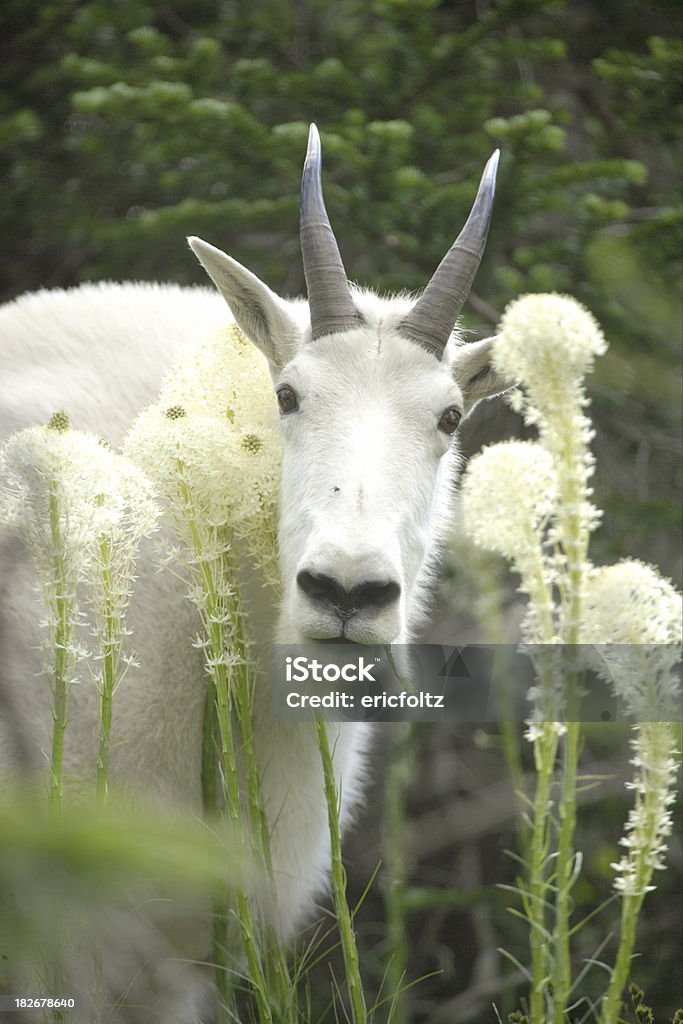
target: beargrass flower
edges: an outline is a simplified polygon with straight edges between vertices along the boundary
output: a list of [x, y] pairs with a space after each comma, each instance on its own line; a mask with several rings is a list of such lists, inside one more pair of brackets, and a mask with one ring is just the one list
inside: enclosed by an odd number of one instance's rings
[[621, 843], [627, 851], [614, 867], [616, 874], [615, 889], [623, 895], [639, 896], [654, 887], [650, 883], [653, 871], [663, 867], [666, 841], [672, 826], [670, 806], [673, 802], [678, 763], [671, 723], [680, 717], [681, 703], [680, 680], [675, 670], [680, 658], [682, 607], [681, 595], [652, 567], [634, 559], [595, 570], [586, 587], [585, 619], [582, 631], [582, 642], [597, 646], [591, 660], [595, 668], [611, 685], [636, 720], [632, 743], [635, 777], [627, 786], [634, 791], [635, 802], [629, 816]]
[[551, 456], [539, 445], [531, 442], [511, 441], [487, 447], [471, 460], [462, 483], [463, 524], [468, 535], [478, 546], [500, 554], [515, 562], [525, 561], [528, 553], [537, 554], [539, 532], [553, 511], [557, 497], [557, 480]]
[[599, 568], [594, 571], [587, 585], [586, 604], [586, 620], [583, 630], [584, 642], [619, 644], [677, 644], [681, 642], [682, 605], [681, 594], [676, 591], [670, 581], [661, 576], [654, 567], [637, 560], [627, 559], [612, 565]]
[[567, 597], [558, 611], [560, 637], [564, 642], [577, 643], [590, 533], [599, 525], [600, 513], [590, 500], [592, 493], [589, 482], [594, 470], [594, 458], [589, 447], [594, 431], [584, 411], [588, 403], [584, 385], [584, 376], [592, 370], [594, 359], [606, 351], [604, 335], [592, 315], [572, 297], [554, 294], [526, 295], [510, 304], [503, 315], [494, 349], [493, 360], [495, 368], [512, 383], [520, 386], [507, 397], [509, 402], [539, 434], [539, 443], [552, 454], [558, 480], [558, 513], [547, 539], [555, 548], [555, 565], [559, 571], [558, 583]]
[[651, 722], [639, 727], [631, 743], [633, 754], [631, 762], [635, 769], [634, 779], [626, 785], [634, 794], [634, 805], [630, 811], [620, 843], [627, 850], [619, 861], [611, 865], [615, 872], [614, 889], [622, 895], [640, 896], [656, 887], [651, 882], [653, 871], [664, 869], [668, 838], [671, 834], [673, 824], [671, 808], [676, 798], [675, 790], [680, 764], [675, 748], [670, 724], [665, 722]]
[[[579, 660], [572, 656], [576, 644], [592, 645], [594, 667], [610, 682], [636, 719], [633, 735], [634, 803], [623, 836], [624, 856], [615, 865], [615, 888], [622, 898], [621, 935], [614, 969], [601, 1008], [600, 1024], [616, 1024], [633, 954], [638, 914], [655, 870], [663, 867], [678, 762], [671, 723], [680, 713], [680, 684], [675, 672], [681, 635], [681, 598], [653, 569], [633, 560], [596, 571], [588, 558], [589, 538], [601, 518], [591, 501], [590, 479], [594, 470], [584, 377], [607, 347], [602, 332], [590, 313], [568, 296], [530, 294], [510, 304], [502, 319], [492, 357], [496, 370], [517, 388], [506, 396], [510, 404], [538, 434], [538, 445], [507, 445], [498, 445], [473, 460], [463, 483], [464, 527], [475, 543], [504, 555], [522, 576], [521, 590], [530, 595], [524, 638], [536, 644], [537, 683], [528, 694], [534, 705], [526, 736], [533, 742], [537, 776], [528, 853], [528, 879], [520, 894], [530, 923], [531, 971], [530, 1018], [544, 1020], [549, 996], [555, 1022], [564, 1019], [572, 992], [570, 948], [571, 889], [579, 868], [573, 845], [581, 726], [574, 713], [581, 684]], [[557, 836], [555, 857], [547, 824], [558, 752], [562, 754], [562, 795], [557, 804]], [[546, 906], [553, 901], [555, 922], [549, 933]], [[554, 711], [565, 711], [566, 722], [553, 721]], [[568, 645], [570, 660], [563, 666], [562, 650]], [[544, 452], [546, 463], [534, 453], [534, 447]]]
[[49, 634], [47, 666], [52, 688], [54, 725], [53, 733], [51, 803], [56, 810], [61, 805], [63, 748], [68, 709], [68, 699], [77, 661], [88, 653], [77, 641], [80, 620], [78, 593], [82, 583], [90, 583], [95, 611], [96, 632], [100, 642], [99, 658], [103, 666], [99, 697], [108, 692], [109, 703], [118, 677], [118, 661], [124, 632], [124, 617], [132, 582], [135, 555], [141, 538], [154, 529], [159, 511], [153, 499], [151, 487], [138, 468], [106, 446], [94, 435], [70, 430], [67, 415], [61, 411], [52, 417], [48, 427], [29, 427], [11, 436], [0, 452], [0, 521], [21, 538], [32, 557], [44, 596]]
[[[55, 558], [61, 557], [64, 577], [74, 589], [92, 553], [95, 540], [111, 521], [110, 502], [98, 500], [99, 496], [112, 494], [111, 455], [93, 435], [57, 428], [35, 426], [20, 431], [11, 436], [0, 453], [0, 521], [20, 537], [30, 551], [42, 580], [53, 579]], [[54, 526], [58, 526], [63, 545], [60, 553], [55, 548]], [[54, 522], [55, 506], [59, 508], [59, 523]]]
[[622, 843], [628, 851], [614, 867], [617, 874], [614, 887], [623, 894], [635, 895], [650, 888], [649, 879], [653, 870], [663, 867], [665, 840], [671, 831], [670, 809], [679, 765], [671, 722], [679, 719], [681, 711], [681, 686], [676, 667], [680, 660], [682, 602], [680, 594], [651, 567], [635, 560], [626, 561], [596, 570], [587, 586], [585, 619], [582, 641], [596, 646], [589, 648], [591, 665], [613, 688], [636, 722], [632, 743], [635, 778], [627, 787], [634, 790], [635, 804], [630, 813]]
[[[214, 531], [214, 546], [229, 544], [233, 538], [243, 542], [269, 582], [277, 582], [277, 511], [280, 481], [281, 449], [276, 404], [265, 358], [247, 341], [235, 325], [229, 325], [210, 338], [201, 341], [183, 356], [162, 385], [159, 399], [137, 418], [125, 442], [125, 451], [150, 476], [172, 510], [183, 512], [190, 492], [194, 508]], [[187, 516], [174, 514], [174, 523], [186, 540]]]
[[97, 670], [101, 730], [97, 762], [97, 795], [101, 803], [106, 799], [108, 787], [109, 749], [114, 694], [129, 665], [135, 663], [133, 653], [123, 654], [123, 638], [131, 632], [126, 627], [126, 614], [134, 578], [135, 562], [142, 539], [156, 530], [161, 510], [155, 500], [151, 483], [127, 457], [108, 451], [112, 484], [108, 493], [98, 494], [96, 504], [108, 508], [108, 517], [94, 547], [92, 566], [88, 573], [94, 609], [95, 629], [98, 641]]
[[626, 560], [594, 570], [586, 585], [581, 642], [596, 646], [590, 658], [592, 664], [625, 703], [636, 720], [674, 721], [680, 716], [681, 704], [680, 682], [675, 670], [680, 658], [680, 651], [683, 609], [681, 595], [652, 567], [636, 560]]
[[601, 328], [590, 312], [572, 297], [552, 293], [525, 295], [509, 304], [504, 313], [499, 328], [494, 357], [495, 368], [511, 382], [521, 380], [532, 393], [535, 401], [541, 409], [549, 405], [548, 391], [582, 381], [585, 375], [592, 370], [594, 359], [606, 351], [606, 343]]
[[544, 533], [556, 507], [558, 492], [558, 482], [551, 455], [536, 442], [511, 441], [490, 446], [471, 460], [463, 479], [461, 492], [463, 524], [466, 534], [478, 546], [506, 557], [521, 576], [521, 590], [529, 595], [531, 600], [525, 631], [526, 638], [531, 641], [550, 643], [554, 636], [551, 596], [553, 568], [543, 551]]
[[[498, 445], [486, 453], [486, 474], [473, 463], [462, 488], [466, 506], [471, 488], [469, 526], [473, 540], [504, 555], [521, 577], [520, 590], [529, 596], [522, 634], [535, 667], [536, 680], [528, 695], [532, 707], [525, 736], [533, 745], [537, 776], [529, 841], [529, 872], [523, 903], [530, 922], [532, 988], [530, 1009], [533, 1020], [544, 1019], [547, 978], [551, 978], [556, 1022], [564, 1015], [570, 992], [569, 920], [574, 869], [573, 841], [580, 728], [574, 709], [581, 682], [577, 671], [565, 661], [564, 646], [577, 644], [588, 563], [589, 536], [599, 522], [599, 511], [592, 505], [589, 483], [595, 463], [589, 446], [594, 432], [584, 410], [588, 403], [583, 379], [606, 346], [601, 330], [590, 314], [572, 298], [558, 295], [527, 295], [510, 304], [504, 313], [493, 349], [493, 367], [516, 388], [506, 396], [509, 403], [538, 434], [538, 443], [526, 446], [516, 441], [517, 460], [505, 456], [514, 445]], [[551, 841], [547, 825], [557, 754], [562, 751], [563, 790], [557, 834], [555, 917], [550, 948], [546, 941]]]
[[654, 889], [653, 872], [664, 869], [667, 841], [672, 829], [671, 807], [674, 802], [679, 763], [672, 721], [680, 716], [681, 690], [675, 667], [680, 658], [682, 596], [653, 568], [633, 559], [595, 570], [586, 586], [581, 641], [595, 645], [591, 659], [597, 671], [608, 681], [636, 720], [631, 740], [634, 777], [627, 785], [634, 798], [620, 843], [626, 852], [612, 866], [615, 873], [614, 888], [622, 898], [620, 941], [615, 964], [601, 1008], [601, 1024], [613, 1024], [619, 1019], [622, 993], [629, 975], [635, 940], [638, 915], [646, 894]]

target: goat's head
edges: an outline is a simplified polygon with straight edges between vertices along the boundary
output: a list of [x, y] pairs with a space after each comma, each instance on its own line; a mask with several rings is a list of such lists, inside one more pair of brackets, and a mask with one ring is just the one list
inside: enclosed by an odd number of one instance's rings
[[439, 533], [457, 462], [456, 428], [477, 402], [503, 389], [489, 363], [491, 340], [463, 345], [451, 334], [483, 254], [494, 194], [497, 153], [488, 162], [468, 221], [417, 302], [404, 297], [384, 298], [350, 287], [322, 198], [320, 141], [312, 125], [302, 183], [301, 240], [309, 305], [280, 299], [252, 273], [219, 250], [198, 239], [190, 239], [190, 245], [230, 307], [237, 323], [268, 358], [280, 410], [284, 449], [281, 525], [281, 559], [285, 590], [284, 621], [287, 641], [346, 638], [361, 643], [406, 641]]

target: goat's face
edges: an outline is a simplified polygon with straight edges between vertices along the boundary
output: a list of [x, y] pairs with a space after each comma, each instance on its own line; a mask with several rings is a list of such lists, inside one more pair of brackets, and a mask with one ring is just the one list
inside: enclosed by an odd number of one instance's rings
[[[471, 250], [483, 252], [495, 170], [488, 166], [468, 224], [417, 304], [404, 298], [384, 299], [349, 288], [319, 192], [320, 156], [317, 134], [313, 128], [305, 172], [302, 202], [302, 243], [310, 305], [284, 302], [236, 261], [196, 238], [190, 244], [228, 303], [239, 325], [268, 357], [280, 411], [284, 450], [280, 539], [287, 641], [346, 639], [361, 643], [404, 642], [438, 532], [457, 457], [454, 435], [460, 421], [478, 400], [502, 390], [489, 364], [491, 340], [465, 345], [448, 339], [473, 274]], [[456, 298], [444, 286], [443, 268], [458, 246], [455, 270], [446, 266]]]
[[406, 639], [406, 614], [433, 538], [438, 485], [453, 445], [453, 431], [464, 411], [462, 393], [447, 367], [403, 337], [388, 323], [399, 318], [388, 302], [389, 314], [374, 325], [368, 312], [366, 326], [309, 343], [277, 374], [276, 383], [284, 441], [284, 456], [281, 525], [281, 559], [286, 591], [286, 619], [297, 631], [296, 639], [344, 637], [357, 642], [387, 642]]

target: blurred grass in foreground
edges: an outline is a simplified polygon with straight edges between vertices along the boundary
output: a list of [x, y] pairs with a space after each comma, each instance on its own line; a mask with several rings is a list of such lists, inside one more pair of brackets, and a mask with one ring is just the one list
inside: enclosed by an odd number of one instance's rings
[[[243, 882], [246, 872], [233, 836], [222, 821], [202, 822], [191, 814], [128, 801], [114, 792], [105, 812], [86, 802], [68, 801], [59, 820], [50, 815], [44, 793], [18, 782], [0, 794], [0, 991], [10, 994], [24, 993], [78, 997], [73, 1021], [114, 1020], [122, 1003], [136, 1003], [119, 1021], [173, 1020], [167, 1008], [185, 995], [184, 949], [195, 946], [197, 933], [209, 933], [211, 897], [229, 880], [231, 887]], [[61, 977], [66, 991], [56, 993], [47, 978]], [[106, 949], [106, 962], [98, 965], [96, 949]], [[104, 991], [115, 994], [106, 1007], [101, 996]]]

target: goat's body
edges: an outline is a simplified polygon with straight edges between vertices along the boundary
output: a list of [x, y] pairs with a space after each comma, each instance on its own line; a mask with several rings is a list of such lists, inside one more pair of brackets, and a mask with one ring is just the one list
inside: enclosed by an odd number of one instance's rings
[[[67, 411], [72, 427], [95, 432], [117, 447], [138, 411], [155, 399], [161, 379], [187, 343], [216, 331], [230, 316], [221, 297], [209, 290], [138, 284], [106, 285], [28, 295], [0, 309], [0, 440], [21, 427], [46, 422], [58, 408]], [[199, 628], [192, 608], [170, 573], [156, 573], [149, 542], [142, 551], [128, 619], [141, 666], [128, 672], [115, 697], [110, 774], [115, 785], [130, 787], [144, 797], [179, 803], [199, 810], [201, 803], [200, 769], [205, 681], [201, 652], [190, 645]], [[326, 883], [329, 861], [326, 809], [319, 758], [312, 726], [272, 724], [268, 683], [269, 643], [274, 638], [277, 610], [258, 580], [244, 577], [260, 670], [255, 728], [265, 799], [272, 827], [273, 862], [282, 935], [291, 936]], [[30, 562], [14, 538], [0, 532], [0, 770], [46, 769], [52, 724], [49, 694], [38, 649], [42, 612]], [[65, 760], [66, 776], [93, 776], [98, 729], [97, 695], [93, 683], [86, 678], [72, 688]], [[335, 765], [346, 819], [358, 793], [368, 728], [358, 723], [341, 726], [335, 742]]]
[[[238, 261], [198, 238], [187, 239], [244, 333], [267, 361], [279, 411], [282, 464], [279, 542], [282, 599], [277, 609], [245, 563], [241, 567], [258, 670], [255, 689], [254, 735], [270, 832], [277, 910], [253, 896], [283, 938], [291, 937], [328, 879], [330, 856], [326, 804], [315, 729], [311, 724], [286, 725], [272, 721], [269, 680], [270, 642], [304, 643], [342, 640], [366, 644], [403, 644], [415, 635], [445, 530], [459, 457], [455, 430], [476, 404], [506, 387], [491, 365], [493, 338], [462, 346], [454, 327], [482, 255], [492, 207], [497, 153], [488, 162], [468, 221], [417, 302], [407, 296], [381, 297], [350, 287], [322, 198], [320, 139], [312, 125], [302, 185], [301, 238], [308, 302], [283, 300]], [[117, 448], [137, 414], [156, 397], [162, 378], [186, 345], [219, 332], [228, 315], [219, 294], [170, 286], [105, 284], [27, 296], [0, 309], [0, 439], [21, 428], [47, 422], [56, 411], [65, 410], [73, 427], [99, 434]], [[151, 797], [201, 808], [202, 725], [206, 688], [201, 652], [188, 642], [199, 628], [190, 604], [171, 574], [155, 574], [150, 542], [141, 551], [128, 619], [141, 666], [124, 677], [116, 696], [110, 767], [112, 782]], [[41, 611], [30, 561], [13, 537], [0, 536], [0, 770], [45, 769], [52, 725], [50, 703], [38, 653]], [[72, 688], [65, 766], [67, 776], [92, 776], [98, 727], [95, 685], [85, 679]], [[358, 797], [369, 730], [360, 722], [329, 729], [344, 825]], [[246, 377], [237, 390], [250, 402]]]
[[132, 420], [143, 407], [155, 399], [161, 379], [187, 343], [222, 326], [230, 316], [221, 297], [209, 289], [150, 284], [113, 284], [103, 283], [68, 290], [42, 291], [24, 296], [0, 308], [0, 431], [3, 435], [26, 426], [46, 422], [56, 409], [68, 410], [73, 428], [93, 431], [118, 447]]

